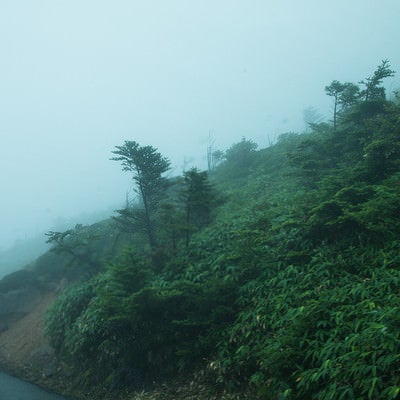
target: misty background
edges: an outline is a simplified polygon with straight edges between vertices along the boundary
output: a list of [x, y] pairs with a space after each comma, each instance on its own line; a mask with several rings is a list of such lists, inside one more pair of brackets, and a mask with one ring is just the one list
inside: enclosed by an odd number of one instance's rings
[[131, 191], [131, 179], [111, 157], [111, 151], [126, 140], [134, 140], [143, 145], [152, 145], [172, 161], [174, 176], [192, 164], [205, 169], [207, 147], [212, 140], [216, 149], [225, 150], [243, 137], [254, 140], [261, 148], [269, 145], [280, 133], [305, 130], [304, 111], [310, 109], [326, 121], [331, 118], [333, 100], [324, 93], [324, 87], [334, 80], [357, 83], [371, 74], [383, 59], [388, 59], [397, 76], [386, 81], [387, 93], [399, 88], [400, 54], [398, 50], [400, 5], [399, 0], [303, 0], [238, 0], [204, 1], [166, 0], [141, 1], [127, 0], [103, 1], [1, 0], [0, 5], [0, 138], [0, 173], [1, 191], [0, 214], [0, 254], [18, 241], [30, 241], [39, 236], [45, 241], [43, 232], [76, 223], [89, 223], [108, 216], [124, 204], [127, 191]]

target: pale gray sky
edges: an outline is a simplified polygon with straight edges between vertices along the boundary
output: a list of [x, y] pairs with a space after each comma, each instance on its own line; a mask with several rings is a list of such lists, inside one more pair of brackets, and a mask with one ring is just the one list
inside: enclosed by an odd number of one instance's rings
[[334, 79], [356, 82], [371, 74], [382, 59], [389, 59], [397, 77], [387, 83], [389, 88], [398, 88], [400, 70], [399, 31], [400, 1], [396, 0], [155, 0], [34, 0], [0, 0], [0, 180], [1, 184], [0, 221], [0, 250], [17, 239], [50, 229], [57, 217], [69, 218], [87, 212], [112, 208], [122, 204], [130, 182], [117, 163], [109, 160], [113, 148], [127, 140], [135, 140], [144, 145], [153, 145], [174, 162], [176, 174], [180, 173], [184, 157], [194, 157], [196, 165], [203, 166], [208, 136], [212, 134], [216, 148], [225, 149], [245, 136], [258, 142], [262, 148], [278, 133], [303, 130], [303, 110], [311, 106], [329, 118], [330, 100], [324, 93], [324, 87]]

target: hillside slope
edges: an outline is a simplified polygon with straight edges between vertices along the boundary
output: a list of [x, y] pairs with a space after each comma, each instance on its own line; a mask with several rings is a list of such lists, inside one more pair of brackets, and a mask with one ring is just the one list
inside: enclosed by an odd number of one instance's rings
[[[147, 216], [141, 203], [120, 211], [120, 226], [110, 222], [51, 235], [63, 268], [49, 255], [38, 261], [33, 273], [40, 283], [59, 282], [65, 276], [69, 283], [48, 309], [46, 332], [64, 373], [68, 371], [82, 398], [117, 396], [165, 396], [190, 398], [192, 391], [204, 393], [205, 398], [301, 399], [394, 399], [400, 397], [400, 290], [400, 107], [398, 103], [386, 101], [379, 79], [368, 97], [363, 90], [353, 91], [352, 101], [340, 110], [333, 124], [313, 124], [309, 133], [283, 135], [274, 146], [259, 150], [253, 142], [244, 139], [226, 151], [223, 160], [208, 174], [195, 170], [163, 183], [163, 197], [158, 191]], [[118, 232], [124, 228], [131, 232], [121, 241]], [[152, 155], [159, 156], [152, 147], [145, 147]], [[135, 142], [133, 149], [144, 150]]]
[[21, 318], [9, 324], [8, 329], [3, 331], [0, 335], [0, 365], [5, 369], [23, 378], [39, 382], [44, 378], [53, 374], [52, 368], [55, 361], [54, 352], [49, 345], [47, 340], [44, 335], [45, 317], [45, 313], [50, 305], [54, 300], [57, 294], [50, 292], [41, 294], [41, 297], [33, 308]]

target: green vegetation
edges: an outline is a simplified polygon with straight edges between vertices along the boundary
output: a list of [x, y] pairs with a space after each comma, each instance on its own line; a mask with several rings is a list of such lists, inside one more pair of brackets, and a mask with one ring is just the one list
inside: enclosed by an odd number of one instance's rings
[[[177, 178], [167, 180], [163, 175], [169, 164], [155, 149], [128, 142], [117, 149], [126, 169], [133, 172], [143, 200], [121, 211], [119, 229], [129, 226], [131, 231], [123, 246], [114, 246], [110, 252], [115, 258], [103, 259], [102, 267], [92, 268], [94, 260], [81, 266], [91, 270], [91, 276], [68, 288], [53, 305], [48, 315], [47, 332], [58, 354], [81, 371], [82, 383], [89, 385], [100, 381], [110, 388], [132, 386], [139, 387], [186, 372], [201, 370], [210, 382], [222, 390], [244, 391], [256, 399], [396, 399], [400, 394], [400, 104], [386, 99], [381, 80], [394, 74], [385, 60], [364, 84], [365, 91], [353, 84], [334, 81], [325, 91], [335, 99], [334, 123], [313, 123], [309, 133], [282, 135], [274, 146], [259, 150], [254, 142], [244, 139], [226, 151], [223, 160], [208, 174], [194, 169]], [[128, 144], [135, 151], [147, 149], [154, 159], [144, 167], [151, 170], [162, 161], [162, 167], [153, 174], [142, 175], [128, 150]], [[144, 192], [139, 179], [144, 176], [150, 180], [150, 193]], [[54, 241], [62, 236], [52, 233]], [[144, 220], [132, 217], [144, 214]]]
[[122, 162], [123, 170], [133, 173], [133, 179], [137, 187], [136, 190], [139, 194], [142, 207], [137, 207], [129, 211], [121, 214], [128, 217], [132, 220], [133, 228], [141, 227], [146, 232], [150, 246], [153, 250], [157, 247], [156, 228], [154, 220], [154, 214], [166, 190], [168, 184], [167, 179], [162, 176], [169, 168], [169, 161], [159, 153], [151, 146], [140, 146], [137, 142], [131, 141], [125, 141], [124, 146], [116, 146], [116, 150], [112, 152], [118, 156], [111, 159]]

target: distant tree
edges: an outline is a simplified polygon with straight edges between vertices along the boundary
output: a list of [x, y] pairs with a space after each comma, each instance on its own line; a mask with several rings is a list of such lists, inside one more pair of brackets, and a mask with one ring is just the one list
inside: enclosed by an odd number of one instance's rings
[[357, 101], [359, 94], [359, 88], [357, 85], [348, 82], [344, 83], [334, 80], [330, 85], [325, 87], [325, 91], [327, 95], [333, 97], [334, 101], [333, 119], [334, 128], [336, 131], [338, 118], [340, 111], [346, 109]]
[[214, 151], [213, 146], [214, 148], [215, 139], [211, 136], [211, 132], [209, 135], [207, 149], [207, 161], [208, 171], [210, 172], [215, 168], [213, 155]]
[[86, 265], [90, 267], [86, 272], [91, 273], [98, 271], [100, 269], [100, 265], [94, 254], [93, 244], [101, 238], [96, 234], [85, 228], [81, 224], [77, 224], [74, 229], [69, 229], [62, 232], [54, 231], [50, 231], [45, 234], [48, 238], [45, 242], [53, 245], [51, 251], [60, 254], [71, 256], [71, 263], [78, 261], [80, 265]]
[[209, 223], [210, 220], [213, 202], [215, 198], [214, 192], [208, 178], [208, 174], [206, 171], [200, 172], [195, 168], [193, 168], [184, 174], [184, 187], [182, 193], [183, 200], [184, 200], [186, 235], [185, 241], [187, 247], [189, 244], [191, 232]]
[[223, 151], [219, 150], [215, 150], [210, 153], [207, 154], [208, 164], [208, 172], [211, 172], [224, 160], [225, 156]]
[[126, 233], [131, 234], [136, 233], [143, 234], [147, 235], [145, 220], [145, 214], [143, 208], [139, 204], [135, 204], [127, 203], [125, 208], [117, 210], [118, 215], [111, 217], [119, 223], [121, 229]]
[[169, 249], [172, 251], [173, 255], [177, 249], [178, 240], [181, 239], [184, 231], [184, 211], [173, 201], [167, 201], [161, 203], [159, 209], [157, 218], [161, 226], [159, 233], [165, 249]]
[[[323, 116], [313, 107], [308, 107], [303, 110], [303, 119], [307, 126], [307, 128], [314, 125], [319, 124], [323, 120]], [[271, 147], [272, 143], [270, 140], [270, 145]]]
[[336, 80], [333, 80], [330, 85], [325, 87], [325, 91], [327, 95], [333, 97], [334, 101], [333, 121], [334, 125], [334, 129], [336, 130], [337, 124], [337, 113], [339, 101], [339, 97], [342, 92], [344, 88], [343, 84]]
[[383, 79], [394, 76], [395, 71], [391, 70], [389, 61], [386, 59], [381, 62], [381, 63], [374, 72], [373, 75], [360, 82], [360, 84], [364, 84], [365, 88], [361, 93], [362, 98], [366, 101], [377, 100], [385, 100], [385, 88], [381, 85]]
[[165, 193], [168, 185], [168, 181], [163, 175], [170, 167], [170, 163], [168, 159], [164, 157], [152, 146], [140, 146], [136, 141], [125, 141], [124, 145], [120, 146], [116, 146], [116, 150], [111, 152], [117, 156], [111, 159], [117, 161], [121, 161], [123, 167], [123, 171], [131, 172], [133, 175], [133, 179], [136, 185], [135, 189], [139, 195], [142, 206], [142, 212], [138, 211], [136, 214], [131, 215], [143, 221], [144, 229], [147, 235], [150, 247], [154, 249], [157, 244], [154, 222], [154, 216], [161, 200]]
[[248, 167], [251, 163], [253, 159], [253, 154], [258, 146], [254, 141], [248, 140], [243, 137], [241, 141], [231, 146], [225, 153], [225, 157], [226, 161], [233, 165], [238, 166], [236, 167], [244, 168]]
[[339, 103], [341, 106], [341, 111], [345, 110], [352, 106], [356, 104], [360, 97], [360, 90], [359, 86], [355, 84], [350, 82], [347, 82], [343, 84], [343, 89], [340, 95], [339, 99]]

